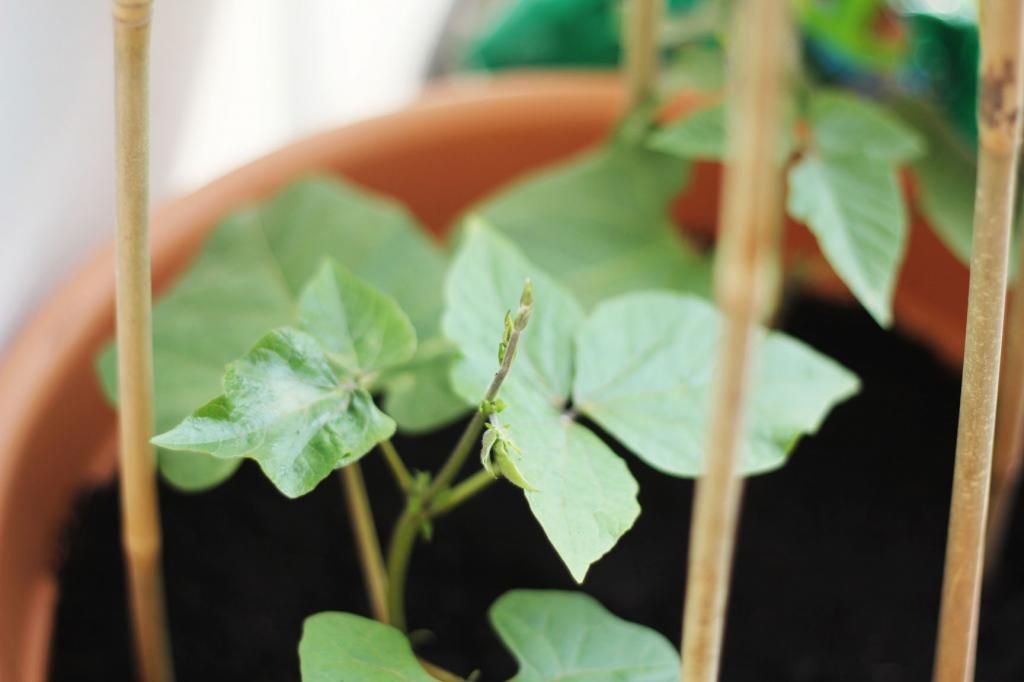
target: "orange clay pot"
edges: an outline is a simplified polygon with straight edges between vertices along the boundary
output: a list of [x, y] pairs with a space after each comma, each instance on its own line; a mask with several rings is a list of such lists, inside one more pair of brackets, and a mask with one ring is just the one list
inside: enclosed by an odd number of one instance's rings
[[[337, 174], [402, 201], [435, 233], [440, 233], [464, 208], [518, 175], [567, 156], [602, 139], [624, 108], [623, 88], [613, 75], [544, 73], [452, 82], [433, 88], [421, 102], [402, 112], [328, 132], [279, 150], [153, 213], [153, 283], [159, 292], [189, 263], [207, 234], [226, 213], [267, 196], [299, 175], [324, 172]], [[101, 395], [93, 367], [95, 352], [113, 333], [114, 261], [112, 245], [98, 254], [41, 307], [10, 348], [0, 367], [0, 681], [37, 682], [45, 679], [60, 560], [58, 541], [79, 492], [108, 479], [115, 473], [115, 414]], [[895, 316], [899, 330], [923, 340], [948, 361], [958, 363], [962, 352], [968, 274], [914, 212], [909, 247], [896, 295]], [[686, 229], [713, 235], [717, 215], [719, 169], [711, 164], [698, 166], [694, 180], [672, 209]], [[809, 288], [828, 297], [850, 298], [818, 253], [810, 233], [790, 223], [784, 240], [787, 262], [799, 261]], [[684, 112], [697, 101], [683, 97], [675, 105]]]

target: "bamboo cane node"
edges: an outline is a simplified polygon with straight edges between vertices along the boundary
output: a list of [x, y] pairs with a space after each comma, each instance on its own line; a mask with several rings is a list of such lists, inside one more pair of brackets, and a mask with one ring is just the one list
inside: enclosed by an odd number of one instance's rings
[[114, 0], [112, 10], [113, 16], [116, 24], [126, 28], [141, 28], [149, 24], [152, 16], [152, 0]]
[[989, 62], [982, 68], [978, 107], [978, 114], [982, 144], [993, 152], [1001, 154], [1010, 154], [1014, 151], [1019, 134], [1019, 110], [1017, 104], [1019, 97], [1020, 82], [1017, 65], [1008, 55], [1002, 59]]

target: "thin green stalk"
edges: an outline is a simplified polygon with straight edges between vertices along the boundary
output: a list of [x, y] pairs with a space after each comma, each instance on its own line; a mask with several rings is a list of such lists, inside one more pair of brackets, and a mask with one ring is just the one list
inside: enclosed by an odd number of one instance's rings
[[459, 440], [440, 471], [434, 478], [425, 495], [425, 499], [429, 500], [448, 487], [458, 474], [468, 457], [476, 448], [487, 417], [482, 411], [477, 410], [461, 435]]
[[404, 596], [409, 564], [416, 538], [426, 517], [422, 508], [412, 502], [400, 517], [395, 526], [388, 551], [387, 562], [387, 573], [389, 577], [388, 590], [388, 623], [404, 632], [406, 630]]
[[410, 499], [408, 506], [396, 523], [389, 547], [387, 560], [388, 590], [388, 622], [401, 630], [406, 631], [404, 599], [408, 569], [416, 539], [423, 524], [432, 519], [450, 512], [495, 482], [495, 478], [488, 471], [480, 470], [454, 487], [443, 491], [436, 499], [437, 504], [432, 504], [426, 497]]
[[366, 587], [374, 617], [384, 623], [388, 623], [387, 593], [387, 575], [385, 571], [381, 548], [364, 481], [359, 465], [356, 461], [340, 470], [348, 510]]
[[[441, 470], [423, 493], [411, 492], [405, 510], [396, 523], [388, 549], [387, 572], [389, 577], [388, 608], [391, 625], [406, 630], [404, 605], [405, 583], [416, 538], [423, 523], [429, 520], [434, 512], [432, 505], [448, 490], [470, 454], [476, 447], [484, 424], [493, 409], [501, 387], [508, 374], [517, 352], [521, 336], [527, 325], [532, 309], [532, 284], [527, 280], [515, 316], [507, 315], [505, 333], [499, 353], [499, 366], [477, 410]], [[444, 512], [448, 512], [486, 486], [475, 474], [457, 487], [459, 498], [454, 504], [449, 498], [442, 503]]]
[[430, 507], [428, 511], [430, 518], [436, 518], [450, 512], [493, 484], [498, 480], [486, 470], [481, 469], [453, 487], [445, 494], [439, 497], [435, 504]]
[[407, 492], [411, 486], [412, 480], [411, 474], [390, 439], [386, 439], [378, 444], [381, 450], [387, 464], [399, 488], [403, 492]]
[[[452, 453], [429, 487], [424, 499], [428, 502], [437, 496], [441, 491], [449, 486], [458, 474], [469, 455], [475, 448], [488, 415], [481, 409], [475, 412]], [[526, 326], [532, 306], [532, 285], [527, 281], [516, 317], [515, 324], [508, 333], [505, 350], [497, 370], [481, 402], [481, 407], [495, 401], [502, 384], [507, 376], [517, 351], [521, 335]]]

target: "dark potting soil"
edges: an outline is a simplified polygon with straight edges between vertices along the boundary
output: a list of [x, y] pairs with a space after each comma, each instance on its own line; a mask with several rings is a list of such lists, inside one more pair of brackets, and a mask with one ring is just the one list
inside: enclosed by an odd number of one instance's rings
[[[863, 393], [835, 410], [819, 434], [803, 440], [785, 469], [749, 480], [742, 519], [722, 678], [726, 682], [912, 682], [928, 680], [932, 660], [956, 428], [958, 377], [919, 345], [877, 327], [863, 312], [801, 299], [787, 311], [784, 328], [860, 374]], [[287, 682], [298, 679], [297, 645], [304, 617], [324, 609], [368, 613], [340, 487], [333, 477], [305, 498], [290, 502], [274, 491], [253, 466], [246, 465], [234, 479], [212, 492], [193, 496], [162, 490], [168, 600], [178, 678], [184, 682]], [[430, 659], [464, 675], [479, 667], [485, 680], [508, 680], [516, 666], [490, 630], [485, 612], [497, 596], [515, 587], [577, 589], [515, 488], [500, 484], [436, 524], [433, 542], [417, 547], [409, 584], [409, 623], [434, 634], [420, 650]], [[116, 492], [111, 486], [83, 499], [68, 534], [50, 678], [56, 682], [130, 680], [131, 675]], [[662, 476], [627, 454], [626, 459], [640, 484], [641, 517], [615, 549], [594, 566], [583, 588], [620, 616], [652, 627], [678, 641], [692, 483]], [[1018, 515], [999, 580], [986, 591], [977, 679], [986, 682], [1024, 681], [1024, 525]], [[381, 458], [370, 456], [363, 462], [383, 534], [400, 510]], [[460, 430], [454, 428], [417, 441], [399, 439], [398, 447], [415, 466], [435, 467]]]

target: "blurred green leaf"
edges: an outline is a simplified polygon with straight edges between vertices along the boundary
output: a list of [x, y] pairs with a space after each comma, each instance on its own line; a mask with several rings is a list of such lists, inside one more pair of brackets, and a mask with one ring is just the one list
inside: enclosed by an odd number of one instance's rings
[[[374, 286], [392, 295], [412, 320], [420, 340], [438, 336], [445, 257], [405, 210], [391, 201], [329, 178], [311, 178], [295, 182], [266, 204], [230, 215], [212, 232], [195, 262], [153, 309], [156, 432], [167, 431], [195, 408], [219, 394], [225, 365], [242, 354], [269, 329], [294, 323], [298, 292], [328, 257]], [[201, 490], [217, 484], [232, 474], [238, 461], [160, 452], [160, 470], [171, 483], [186, 490]], [[421, 383], [413, 361], [403, 375], [402, 394], [404, 403], [420, 405], [414, 428], [425, 430], [441, 424], [465, 408], [449, 394], [447, 401], [437, 400], [437, 372], [432, 370]], [[115, 351], [112, 345], [104, 349], [97, 363], [106, 394], [116, 403], [117, 384]]]
[[519, 664], [519, 672], [510, 682], [677, 682], [680, 668], [680, 661], [674, 645], [658, 632], [623, 620], [613, 615], [591, 597], [581, 593], [554, 591], [515, 590], [506, 593], [495, 602], [489, 613], [492, 625]]
[[678, 121], [672, 123], [651, 135], [649, 144], [653, 149], [688, 159], [718, 161], [726, 157], [726, 112], [724, 104], [717, 104], [690, 112]]
[[976, 176], [975, 150], [949, 126], [938, 111], [921, 100], [906, 98], [895, 103], [895, 109], [927, 140], [927, 152], [915, 161], [912, 166], [917, 182], [919, 208], [935, 232], [951, 251], [965, 264], [969, 264], [972, 246]]
[[347, 372], [357, 376], [390, 368], [408, 361], [416, 351], [416, 332], [411, 322], [394, 299], [372, 288], [332, 261], [327, 261], [301, 292], [298, 303], [298, 316], [302, 328], [317, 340], [330, 358]]
[[790, 215], [806, 224], [815, 235], [826, 258], [852, 292], [879, 324], [887, 327], [892, 321], [892, 299], [907, 240], [906, 209], [895, 167], [866, 156], [823, 156], [808, 152], [789, 172], [787, 207]]
[[322, 612], [309, 617], [304, 621], [302, 638], [299, 644], [299, 657], [302, 682], [434, 682], [434, 678], [427, 674], [417, 660], [407, 638], [397, 628], [352, 614], [337, 612]]
[[847, 91], [823, 89], [814, 92], [810, 99], [808, 116], [812, 127], [813, 149], [825, 157], [845, 156], [868, 157], [890, 162], [906, 162], [919, 157], [925, 152], [925, 145], [920, 135], [882, 107], [859, 95]]
[[669, 202], [685, 183], [688, 166], [685, 161], [615, 139], [602, 147], [513, 183], [473, 209], [510, 239], [534, 263], [566, 285], [587, 308], [615, 294], [641, 289], [665, 288], [707, 295], [710, 289], [710, 259], [696, 252], [678, 233], [668, 214]]

